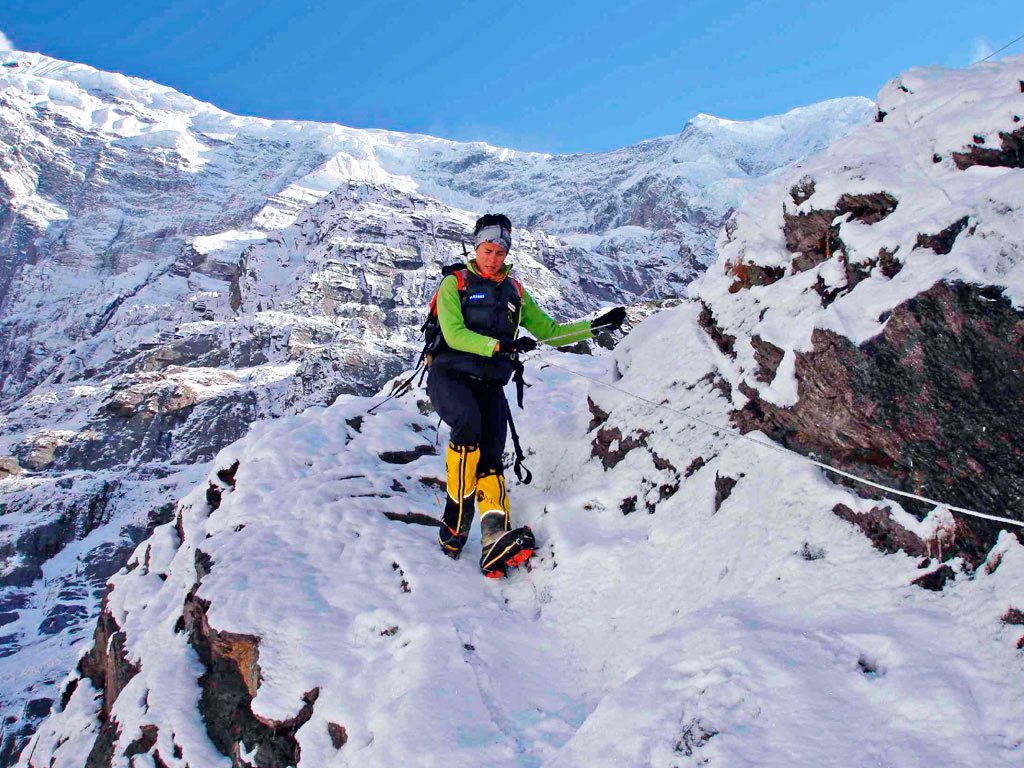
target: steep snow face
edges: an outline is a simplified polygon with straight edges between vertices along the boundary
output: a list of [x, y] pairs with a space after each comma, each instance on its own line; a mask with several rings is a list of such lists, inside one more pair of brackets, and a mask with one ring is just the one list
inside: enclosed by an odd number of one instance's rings
[[[1020, 664], [1024, 547], [1012, 533], [967, 527], [946, 508], [906, 504], [833, 483], [820, 469], [752, 428], [759, 425], [799, 449], [813, 448], [898, 484], [884, 450], [919, 450], [928, 440], [897, 422], [875, 433], [871, 416], [885, 411], [876, 386], [918, 376], [894, 405], [912, 415], [932, 406], [930, 441], [945, 453], [942, 411], [977, 419], [975, 389], [996, 414], [1019, 419], [1021, 354], [1019, 180], [1019, 59], [960, 72], [911, 70], [883, 93], [884, 119], [785, 177], [739, 213], [719, 242], [723, 258], [678, 306], [660, 305], [607, 355], [534, 354], [527, 408], [516, 420], [529, 446], [534, 485], [511, 487], [514, 520], [534, 527], [540, 546], [531, 568], [494, 582], [477, 573], [478, 540], [454, 563], [439, 552], [429, 518], [438, 512], [444, 441], [421, 396], [367, 413], [371, 400], [343, 394], [332, 406], [261, 423], [216, 458], [212, 470], [114, 578], [91, 649], [63, 685], [63, 703], [26, 750], [34, 764], [80, 765], [83, 753], [99, 764], [375, 766], [409, 762], [507, 766], [851, 765], [1019, 765], [1024, 751], [1024, 669]], [[987, 491], [943, 469], [950, 482], [933, 479], [932, 494], [980, 507]], [[977, 464], [1005, 492], [1014, 477], [994, 434]], [[252, 249], [268, 264], [288, 262], [287, 240]], [[822, 345], [836, 357], [821, 367]], [[940, 371], [957, 371], [955, 388]]]
[[[119, 767], [143, 752], [157, 765], [252, 765], [382, 766], [408, 762], [506, 766], [741, 764], [1019, 764], [1024, 742], [1024, 675], [1014, 646], [1021, 629], [1004, 624], [1024, 582], [1024, 547], [1007, 535], [975, 578], [959, 578], [936, 594], [910, 584], [923, 574], [916, 556], [882, 554], [830, 509], [839, 503], [866, 513], [874, 503], [830, 482], [797, 456], [730, 436], [730, 403], [712, 383], [718, 373], [695, 305], [688, 304], [644, 322], [617, 348], [614, 359], [546, 353], [532, 362], [528, 408], [517, 417], [531, 450], [534, 486], [511, 488], [515, 522], [531, 524], [541, 545], [532, 568], [499, 582], [480, 577], [476, 535], [458, 562], [442, 556], [432, 527], [403, 523], [436, 513], [445, 435], [411, 402], [395, 402], [369, 417], [366, 399], [342, 397], [333, 406], [262, 424], [218, 457], [208, 479], [180, 503], [178, 522], [159, 528], [113, 581], [94, 650], [64, 683], [66, 706], [43, 725], [31, 746], [36, 764], [80, 766], [84, 755]], [[939, 551], [942, 515], [920, 525], [899, 508], [895, 512]], [[713, 430], [680, 415], [683, 410], [722, 429]]]
[[420, 313], [441, 264], [461, 257], [461, 239], [476, 212], [505, 207], [518, 223], [515, 260], [527, 286], [551, 312], [564, 318], [582, 315], [604, 302], [677, 294], [702, 268], [718, 225], [748, 188], [780, 165], [823, 145], [867, 119], [870, 104], [861, 99], [841, 100], [746, 124], [698, 117], [679, 135], [600, 155], [556, 157], [398, 133], [235, 116], [158, 84], [27, 53], [0, 53], [0, 339], [0, 397], [0, 481], [3, 493], [0, 651], [13, 671], [0, 689], [4, 720], [14, 717], [1, 750], [14, 751], [19, 734], [53, 705], [54, 682], [74, 660], [76, 644], [90, 628], [106, 581], [140, 540], [173, 512], [173, 502], [220, 449], [245, 434], [252, 422], [332, 402], [340, 393], [369, 393], [404, 365], [415, 349]]

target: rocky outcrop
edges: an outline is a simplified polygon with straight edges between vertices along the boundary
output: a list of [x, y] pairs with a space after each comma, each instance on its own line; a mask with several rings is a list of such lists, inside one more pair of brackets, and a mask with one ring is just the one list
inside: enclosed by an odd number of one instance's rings
[[919, 234], [916, 243], [916, 247], [932, 249], [936, 254], [945, 255], [951, 251], [959, 234], [968, 228], [969, 217], [964, 216], [934, 235]]
[[984, 137], [976, 136], [975, 141], [965, 152], [955, 152], [951, 155], [957, 168], [962, 171], [974, 166], [1017, 168], [1024, 168], [1024, 126], [1013, 131], [998, 131], [1000, 149], [982, 146], [985, 142]]
[[[921, 495], [939, 497], [951, 504], [993, 510], [1012, 517], [1019, 516], [1024, 496], [1024, 455], [1017, 437], [1024, 428], [1024, 316], [999, 290], [958, 283], [940, 283], [894, 309], [881, 335], [858, 347], [833, 331], [815, 330], [812, 351], [795, 353], [799, 400], [793, 407], [776, 407], [755, 395], [734, 418], [742, 431], [761, 430], [793, 450], [820, 457], [836, 466], [875, 481]], [[971, 534], [958, 536], [954, 550], [975, 564], [982, 561], [1000, 526], [976, 519], [963, 520]]]
[[97, 625], [92, 649], [79, 662], [79, 673], [90, 680], [95, 688], [102, 693], [102, 703], [99, 717], [100, 731], [86, 760], [86, 768], [108, 768], [112, 763], [115, 745], [120, 735], [120, 728], [115, 718], [111, 716], [112, 707], [123, 689], [138, 672], [140, 668], [128, 660], [125, 650], [125, 636], [105, 603]]
[[319, 692], [315, 689], [306, 694], [304, 705], [294, 718], [281, 722], [267, 721], [254, 714], [251, 705], [260, 681], [258, 639], [251, 636], [217, 630], [210, 626], [207, 616], [209, 603], [193, 595], [186, 603], [184, 628], [189, 635], [189, 640], [206, 670], [198, 681], [201, 689], [200, 709], [208, 734], [220, 752], [231, 758], [233, 766], [243, 768], [241, 753], [243, 748], [251, 755], [255, 750], [255, 763], [260, 768], [283, 768], [297, 763], [300, 757], [299, 747], [293, 732], [310, 719]]

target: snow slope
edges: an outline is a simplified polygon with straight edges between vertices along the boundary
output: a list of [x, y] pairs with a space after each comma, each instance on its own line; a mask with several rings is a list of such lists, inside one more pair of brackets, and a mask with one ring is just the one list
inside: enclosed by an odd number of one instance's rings
[[[802, 460], [736, 440], [574, 376], [576, 372], [608, 381], [609, 357], [576, 357], [550, 352], [534, 362], [528, 408], [518, 419], [534, 455], [535, 485], [511, 490], [516, 520], [533, 526], [542, 544], [534, 569], [497, 582], [479, 577], [475, 536], [464, 558], [452, 563], [437, 550], [434, 529], [388, 520], [382, 513], [431, 512], [437, 503], [427, 481], [442, 474], [438, 455], [388, 466], [379, 455], [434, 445], [434, 422], [408, 401], [364, 417], [369, 401], [345, 397], [331, 407], [261, 425], [217, 458], [217, 469], [239, 460], [235, 484], [211, 514], [204, 483], [181, 502], [182, 541], [172, 523], [158, 529], [114, 583], [107, 610], [126, 635], [127, 659], [140, 667], [111, 708], [120, 732], [112, 765], [129, 765], [121, 755], [150, 725], [159, 729], [149, 748], [164, 765], [231, 765], [206, 736], [219, 705], [194, 649], [195, 620], [180, 621], [189, 600], [209, 603], [205, 616], [222, 636], [258, 638], [258, 684], [251, 706], [258, 723], [292, 723], [316, 690], [312, 711], [295, 731], [300, 765], [593, 765], [1017, 765], [1024, 741], [1024, 677], [1012, 632], [998, 621], [1024, 580], [1024, 548], [1007, 535], [998, 546], [999, 568], [934, 593], [909, 585], [920, 574], [916, 557], [883, 554], [828, 510], [839, 501], [863, 510], [873, 503], [831, 483]], [[615, 365], [624, 375], [615, 384], [725, 425], [730, 405], [706, 380], [714, 365], [689, 303], [644, 323], [618, 348]], [[96, 739], [98, 692], [83, 678], [63, 712], [46, 722], [33, 745], [35, 762], [77, 767]], [[621, 421], [651, 429], [648, 442], [607, 471], [591, 453], [588, 414], [580, 406], [589, 391]], [[653, 510], [623, 515], [621, 499], [661, 483], [679, 486]], [[243, 764], [270, 765], [272, 740], [254, 728], [237, 748]], [[741, 478], [732, 495], [715, 510], [715, 480], [721, 473]], [[678, 472], [699, 455], [706, 464], [687, 478]], [[345, 745], [332, 744], [331, 724], [345, 728]], [[679, 350], [670, 360], [659, 352], [669, 338]]]
[[[829, 439], [824, 449], [883, 476], [900, 471], [882, 449], [911, 452], [929, 441], [895, 423], [881, 431], [892, 442], [873, 446], [870, 417], [882, 411], [875, 386], [913, 371], [918, 379], [902, 410], [930, 417], [932, 446], [945, 434], [942, 413], [957, 415], [956, 428], [978, 429], [977, 389], [1013, 424], [1022, 425], [1020, 266], [1020, 159], [1013, 151], [1024, 58], [960, 71], [912, 70], [882, 92], [883, 119], [784, 176], [737, 214], [719, 241], [722, 257], [692, 289], [693, 298], [633, 309], [639, 323], [609, 354], [536, 353], [529, 362], [528, 410], [515, 415], [530, 450], [535, 484], [510, 488], [515, 521], [533, 526], [541, 546], [532, 566], [497, 582], [476, 572], [477, 537], [456, 563], [441, 556], [430, 526], [414, 524], [437, 513], [444, 441], [421, 394], [367, 413], [375, 399], [341, 395], [333, 405], [262, 423], [216, 457], [209, 473], [112, 581], [94, 644], [64, 683], [64, 702], [26, 749], [21, 764], [100, 765], [380, 765], [609, 766], [759, 765], [1012, 766], [1024, 756], [1024, 668], [1021, 664], [1024, 547], [1013, 531], [965, 526], [944, 506], [908, 505], [836, 483], [802, 456], [752, 429], [752, 403], [781, 420], [795, 414], [840, 433], [784, 432], [780, 440]], [[981, 484], [927, 479], [939, 493], [967, 494], [966, 507], [986, 502], [986, 478], [1009, 495], [1021, 478], [1013, 448], [975, 460]], [[816, 353], [826, 340], [875, 377], [818, 377]], [[891, 361], [893, 327], [916, 345]], [[963, 451], [992, 450], [996, 436], [964, 442]], [[844, 449], [846, 440], [866, 440], [867, 457]], [[959, 371], [957, 386], [938, 387], [948, 369]], [[848, 424], [840, 420], [866, 404], [869, 412]], [[1003, 389], [984, 389], [994, 370]], [[922, 482], [915, 474], [888, 482]]]
[[516, 260], [528, 286], [556, 313], [568, 318], [639, 295], [674, 295], [703, 268], [720, 223], [746, 191], [781, 165], [823, 146], [868, 119], [873, 107], [864, 99], [841, 99], [746, 124], [699, 116], [679, 134], [600, 155], [552, 156], [386, 131], [362, 131], [334, 125], [235, 116], [162, 85], [32, 53], [0, 52], [0, 484], [3, 520], [0, 524], [0, 653], [5, 657], [0, 710], [8, 726], [0, 764], [53, 703], [56, 682], [75, 658], [75, 648], [92, 626], [106, 580], [153, 527], [173, 515], [174, 501], [219, 450], [245, 434], [252, 422], [330, 403], [341, 393], [371, 393], [411, 355], [419, 311], [442, 263], [456, 259], [469, 222], [481, 211], [505, 207], [517, 220]]

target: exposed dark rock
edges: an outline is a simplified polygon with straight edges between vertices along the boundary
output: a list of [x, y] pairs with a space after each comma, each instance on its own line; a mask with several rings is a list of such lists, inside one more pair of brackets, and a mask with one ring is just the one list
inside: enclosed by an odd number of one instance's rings
[[46, 717], [52, 711], [53, 699], [42, 697], [31, 699], [26, 705], [26, 714], [32, 719]]
[[887, 192], [879, 192], [867, 194], [843, 194], [839, 199], [836, 205], [836, 215], [849, 214], [852, 221], [858, 221], [865, 224], [874, 224], [886, 218], [898, 207], [898, 200]]
[[790, 196], [794, 203], [799, 206], [814, 194], [816, 187], [815, 181], [809, 176], [804, 176], [790, 188]]
[[210, 508], [211, 512], [216, 511], [219, 507], [221, 503], [223, 495], [223, 491], [221, 487], [210, 481], [206, 493], [206, 500]]
[[72, 696], [77, 689], [81, 678], [75, 677], [70, 680], [61, 693], [60, 706], [62, 712], [67, 706]]
[[813, 546], [808, 542], [805, 541], [799, 553], [802, 559], [809, 561], [814, 561], [824, 559], [826, 555], [825, 550], [821, 547], [817, 546]]
[[607, 470], [612, 468], [622, 461], [628, 453], [638, 447], [646, 444], [646, 439], [649, 433], [640, 430], [623, 438], [621, 430], [617, 427], [602, 427], [593, 438], [591, 456], [600, 458], [604, 469]]
[[196, 547], [194, 554], [194, 561], [197, 577], [197, 581], [200, 581], [211, 572], [214, 564], [212, 557], [207, 553]]
[[878, 264], [884, 276], [891, 279], [897, 275], [903, 268], [903, 264], [901, 260], [895, 258], [896, 251], [891, 251], [883, 246], [879, 251], [878, 256]]
[[933, 591], [941, 591], [949, 579], [955, 579], [955, 571], [948, 565], [942, 565], [936, 570], [918, 578], [913, 580], [912, 583], [925, 589]]
[[19, 464], [16, 456], [0, 456], [0, 480], [23, 473], [24, 469]]
[[[189, 388], [168, 380], [160, 373], [148, 373], [133, 377], [114, 391], [105, 407], [93, 416], [85, 429], [77, 433], [69, 443], [57, 446], [54, 451], [54, 466], [63, 469], [99, 470], [126, 464], [137, 465], [143, 462], [166, 460], [171, 456], [170, 435], [185, 426], [197, 404], [197, 394]], [[210, 427], [204, 419], [204, 428]]]
[[391, 520], [401, 522], [408, 524], [414, 524], [435, 527], [440, 527], [441, 523], [438, 519], [424, 513], [414, 512], [404, 513], [385, 511], [384, 516]]
[[828, 307], [838, 298], [849, 290], [848, 286], [829, 287], [825, 282], [823, 277], [819, 274], [813, 287], [815, 291], [819, 296], [823, 307]]
[[952, 156], [955, 164], [959, 170], [965, 170], [970, 167], [977, 166], [1017, 168], [1024, 168], [1024, 128], [1020, 128], [1010, 132], [999, 132], [1001, 148], [995, 149], [976, 146], [984, 143], [984, 139], [978, 142], [979, 136], [974, 137], [975, 145], [968, 148], [967, 152], [954, 152]]
[[103, 722], [108, 722], [113, 705], [124, 688], [139, 671], [138, 666], [128, 661], [125, 649], [125, 634], [118, 626], [109, 610], [105, 599], [96, 627], [93, 646], [79, 662], [78, 670], [83, 677], [89, 678], [95, 688], [102, 692], [102, 706], [100, 718]]
[[320, 690], [314, 689], [303, 696], [304, 704], [295, 717], [282, 722], [265, 720], [252, 712], [251, 704], [260, 683], [259, 656], [259, 639], [253, 636], [216, 630], [210, 626], [207, 616], [209, 604], [197, 596], [194, 589], [186, 600], [184, 615], [190, 642], [206, 670], [199, 680], [201, 691], [199, 709], [211, 740], [221, 753], [230, 757], [235, 768], [242, 768], [246, 764], [241, 761], [241, 746], [243, 742], [247, 750], [255, 750], [255, 761], [258, 768], [283, 768], [299, 764], [300, 749], [294, 733], [311, 718]]
[[49, 610], [46, 616], [39, 626], [39, 634], [46, 636], [56, 634], [70, 627], [77, 626], [90, 615], [86, 606], [79, 604], [66, 604], [58, 603]]
[[684, 478], [689, 478], [703, 467], [706, 463], [705, 459], [701, 456], [698, 456], [690, 463], [684, 473]]
[[[812, 335], [812, 351], [795, 355], [799, 399], [793, 408], [778, 408], [754, 396], [733, 418], [742, 431], [760, 430], [788, 447], [873, 481], [968, 508], [1001, 512], [1017, 519], [1024, 497], [1024, 449], [1017, 438], [1024, 430], [1024, 315], [997, 289], [941, 282], [894, 309], [882, 333], [859, 347], [840, 335], [819, 329]], [[955, 542], [943, 546], [974, 564], [982, 562], [1000, 526], [969, 517], [958, 521]], [[923, 516], [931, 508], [911, 501], [903, 506]]]
[[1024, 625], [1024, 613], [1019, 609], [1011, 607], [1005, 613], [1000, 620], [1005, 624], [1012, 625]]
[[702, 302], [702, 306], [698, 321], [699, 325], [710, 337], [722, 353], [734, 358], [735, 354], [734, 348], [735, 342], [735, 336], [724, 333], [717, 323], [709, 306]]
[[591, 419], [587, 431], [591, 431], [605, 423], [609, 419], [609, 414], [599, 407], [588, 394], [587, 401], [588, 409], [591, 415]]
[[329, 722], [327, 727], [331, 742], [335, 749], [340, 749], [347, 743], [348, 739], [347, 730], [342, 726], [333, 722]]
[[875, 123], [882, 123], [887, 115], [888, 114], [886, 111], [879, 109], [876, 114], [875, 119]]
[[228, 468], [222, 469], [217, 471], [216, 475], [219, 480], [227, 486], [233, 489], [235, 486], [235, 477], [240, 465], [240, 461], [236, 459]]
[[681, 735], [674, 747], [675, 752], [691, 757], [708, 743], [714, 736], [718, 735], [718, 731], [703, 724], [699, 718], [695, 718], [685, 724]]
[[787, 250], [795, 256], [792, 262], [794, 272], [807, 271], [829, 259], [838, 250], [845, 250], [845, 246], [839, 236], [839, 226], [832, 223], [838, 214], [835, 209], [826, 209], [793, 215], [785, 214], [783, 227]]
[[730, 273], [737, 279], [729, 288], [729, 293], [736, 293], [741, 290], [756, 286], [763, 286], [773, 284], [782, 278], [785, 273], [785, 269], [781, 267], [761, 265], [741, 262], [730, 269]]
[[716, 473], [715, 486], [714, 510], [717, 514], [722, 505], [729, 497], [739, 480], [726, 476], [721, 476]]
[[727, 400], [731, 400], [732, 396], [732, 386], [726, 378], [716, 369], [703, 376], [700, 381], [709, 384], [712, 389], [716, 390]]
[[102, 723], [99, 733], [86, 759], [84, 768], [111, 768], [114, 755], [114, 747], [120, 736], [120, 729], [116, 719], [110, 718]]
[[446, 487], [446, 482], [444, 479], [435, 477], [425, 476], [419, 478], [420, 485], [433, 488], [436, 490], [444, 490]]
[[401, 580], [400, 584], [401, 588], [404, 593], [410, 593], [411, 589], [405, 575], [404, 571], [397, 562], [393, 562], [392, 565], [393, 570], [397, 572]]
[[134, 756], [148, 753], [155, 745], [157, 741], [159, 731], [157, 726], [153, 725], [144, 725], [140, 727], [141, 734], [129, 744], [125, 749], [124, 756], [129, 759]]
[[346, 420], [346, 424], [354, 431], [358, 433], [362, 431], [361, 430], [364, 418], [363, 416], [355, 416]]
[[919, 557], [928, 554], [929, 549], [926, 543], [916, 535], [892, 520], [891, 513], [888, 507], [875, 507], [866, 513], [858, 513], [843, 504], [838, 504], [833, 507], [833, 513], [858, 527], [877, 549], [890, 554], [902, 551], [911, 556]]
[[755, 335], [750, 338], [758, 366], [755, 378], [765, 383], [770, 383], [775, 377], [778, 368], [784, 356], [784, 349], [764, 340], [759, 336]]
[[436, 455], [436, 451], [433, 445], [427, 444], [422, 444], [410, 450], [396, 451], [386, 451], [379, 454], [379, 458], [386, 463], [397, 464], [408, 464], [424, 456], [431, 455]]
[[959, 234], [966, 229], [970, 218], [966, 216], [958, 220], [935, 235], [918, 234], [915, 247], [929, 248], [938, 254], [948, 254], [952, 249]]
[[620, 510], [623, 515], [628, 515], [636, 511], [638, 500], [638, 496], [630, 496], [622, 500], [620, 504]]

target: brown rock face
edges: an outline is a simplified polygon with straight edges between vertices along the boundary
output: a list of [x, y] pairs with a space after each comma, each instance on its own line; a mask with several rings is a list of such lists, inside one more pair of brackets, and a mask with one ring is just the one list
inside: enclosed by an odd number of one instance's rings
[[918, 234], [915, 247], [932, 249], [936, 254], [949, 254], [958, 236], [968, 225], [969, 219], [965, 216], [950, 225], [938, 233], [933, 235]]
[[836, 213], [840, 215], [849, 213], [851, 221], [858, 221], [865, 224], [874, 224], [884, 219], [892, 213], [898, 206], [898, 200], [887, 192], [880, 192], [867, 194], [845, 194], [840, 197], [836, 205]]
[[253, 713], [251, 704], [260, 683], [259, 654], [259, 639], [253, 636], [216, 630], [210, 625], [207, 616], [209, 604], [193, 593], [186, 601], [184, 616], [184, 629], [189, 633], [190, 641], [206, 671], [199, 679], [201, 691], [199, 709], [211, 740], [222, 753], [230, 758], [236, 768], [249, 764], [241, 759], [241, 746], [243, 742], [248, 750], [255, 750], [255, 764], [260, 768], [282, 768], [298, 764], [301, 750], [294, 735], [296, 730], [311, 718], [319, 690], [315, 689], [305, 694], [303, 706], [293, 718], [280, 722], [267, 720]]
[[[814, 331], [812, 352], [796, 354], [799, 402], [792, 408], [778, 408], [755, 397], [733, 418], [742, 431], [760, 429], [794, 450], [814, 456], [873, 481], [961, 506], [1019, 519], [1024, 498], [1024, 454], [1019, 437], [1024, 431], [1024, 316], [996, 289], [960, 284], [939, 283], [894, 310], [882, 334], [859, 347], [831, 331]], [[957, 536], [956, 550], [973, 563], [981, 562], [999, 527], [973, 518], [963, 519], [967, 528]], [[912, 501], [901, 501], [905, 508], [922, 512], [928, 510]]]
[[698, 320], [700, 326], [709, 336], [714, 342], [721, 352], [731, 357], [735, 357], [734, 345], [736, 337], [725, 333], [718, 324], [709, 306], [702, 303], [702, 308]]
[[1024, 168], [1024, 127], [1010, 132], [999, 132], [1001, 146], [1000, 150], [977, 146], [978, 141], [965, 152], [953, 153], [952, 157], [957, 168], [963, 170], [976, 165], [992, 167]]
[[769, 285], [776, 282], [784, 276], [785, 270], [780, 267], [764, 266], [751, 263], [740, 263], [731, 268], [731, 273], [737, 280], [728, 288], [731, 294], [755, 286]]
[[754, 355], [759, 367], [755, 375], [758, 380], [769, 384], [774, 378], [778, 368], [784, 356], [784, 350], [766, 341], [755, 335], [751, 339]]
[[125, 652], [125, 636], [110, 613], [105, 600], [94, 636], [94, 646], [79, 662], [79, 672], [90, 679], [96, 689], [102, 691], [102, 708], [99, 716], [101, 723], [100, 731], [86, 759], [85, 768], [102, 768], [111, 765], [115, 746], [120, 734], [120, 728], [116, 720], [111, 717], [112, 706], [125, 686], [138, 673], [139, 668], [128, 661]]
[[795, 255], [792, 263], [794, 272], [807, 271], [829, 259], [836, 250], [846, 250], [839, 234], [839, 226], [832, 224], [838, 213], [834, 208], [793, 215], [785, 214], [784, 219], [784, 233], [787, 250]]
[[139, 668], [128, 661], [125, 652], [125, 636], [104, 603], [94, 635], [94, 646], [79, 662], [79, 670], [82, 676], [89, 678], [96, 689], [103, 692], [102, 718], [106, 720], [109, 716], [113, 705], [120, 693], [128, 683], [138, 672]]

